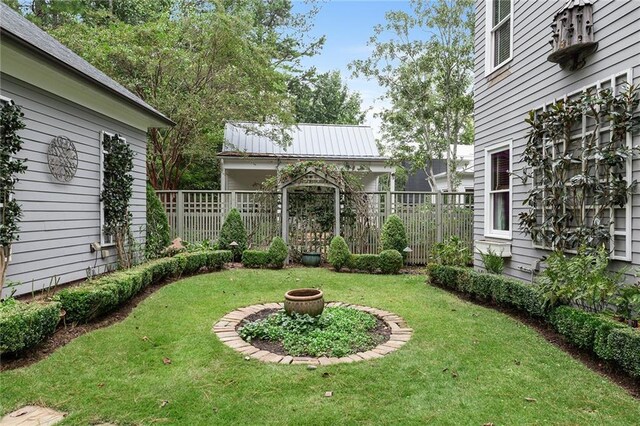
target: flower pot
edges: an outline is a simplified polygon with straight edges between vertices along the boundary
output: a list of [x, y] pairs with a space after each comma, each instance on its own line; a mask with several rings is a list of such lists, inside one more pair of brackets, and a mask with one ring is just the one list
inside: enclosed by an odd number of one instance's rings
[[285, 295], [284, 309], [289, 315], [294, 312], [300, 314], [307, 314], [311, 316], [318, 316], [323, 312], [324, 306], [323, 291], [316, 289], [305, 288], [303, 289], [297, 289], [288, 291]]
[[305, 252], [303, 253], [302, 254], [301, 261], [304, 266], [312, 267], [316, 267], [320, 265], [321, 263], [321, 255], [320, 253], [310, 252]]

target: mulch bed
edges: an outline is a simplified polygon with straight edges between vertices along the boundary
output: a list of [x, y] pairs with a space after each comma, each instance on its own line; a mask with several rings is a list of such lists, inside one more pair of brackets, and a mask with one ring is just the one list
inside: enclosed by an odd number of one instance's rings
[[[360, 348], [356, 351], [354, 353], [371, 349], [371, 348], [388, 341], [391, 334], [391, 329], [383, 320], [376, 316], [374, 316], [377, 321], [376, 327], [370, 331], [370, 334], [374, 336], [376, 344], [370, 348]], [[284, 348], [282, 343], [280, 342], [258, 339], [254, 339], [249, 343], [259, 349], [284, 356], [290, 355]], [[239, 323], [236, 327], [236, 332], [245, 325], [249, 323], [264, 319], [279, 311], [278, 309], [264, 309], [248, 316]], [[295, 355], [297, 356], [306, 357], [315, 357], [308, 354]]]
[[569, 342], [560, 334], [551, 327], [548, 323], [541, 319], [533, 317], [519, 310], [498, 305], [490, 301], [482, 301], [474, 298], [465, 293], [459, 292], [451, 289], [430, 284], [445, 291], [452, 294], [465, 301], [481, 306], [493, 309], [505, 314], [532, 328], [547, 341], [565, 352], [569, 355], [600, 375], [604, 376], [626, 390], [629, 394], [637, 399], [640, 399], [640, 379], [635, 379], [631, 377], [615, 364], [603, 360], [599, 358], [592, 352], [578, 348]]

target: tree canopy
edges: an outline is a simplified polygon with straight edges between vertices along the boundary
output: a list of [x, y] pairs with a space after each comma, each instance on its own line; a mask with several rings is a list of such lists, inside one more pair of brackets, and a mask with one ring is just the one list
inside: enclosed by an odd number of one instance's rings
[[[457, 153], [457, 145], [473, 140], [472, 119], [473, 104], [471, 91], [473, 59], [473, 2], [469, 0], [411, 0], [412, 14], [400, 11], [387, 12], [385, 24], [376, 26], [370, 44], [375, 48], [370, 57], [364, 60], [356, 60], [350, 66], [356, 76], [363, 76], [373, 79], [387, 91], [383, 97], [392, 104], [381, 112], [383, 137], [396, 161], [409, 161], [415, 169], [421, 168], [426, 171], [432, 188], [439, 189], [433, 177], [433, 161], [437, 159], [447, 159], [447, 190], [455, 190], [459, 184], [456, 171], [459, 160]], [[416, 36], [425, 32], [430, 36], [425, 41]]]

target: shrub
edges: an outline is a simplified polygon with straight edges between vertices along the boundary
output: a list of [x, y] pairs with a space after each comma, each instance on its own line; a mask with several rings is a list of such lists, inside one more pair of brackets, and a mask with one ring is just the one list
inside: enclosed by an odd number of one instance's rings
[[486, 253], [480, 252], [481, 259], [487, 272], [498, 275], [502, 274], [504, 270], [504, 259], [498, 255], [490, 249]]
[[376, 272], [379, 267], [379, 256], [374, 254], [352, 254], [349, 259], [349, 268], [355, 270], [365, 271], [371, 273]]
[[60, 319], [60, 304], [56, 302], [44, 303], [23, 303], [10, 299], [0, 304], [0, 353], [17, 352], [31, 347], [36, 345], [53, 333]]
[[329, 247], [328, 256], [328, 262], [332, 265], [335, 270], [339, 272], [340, 270], [348, 265], [351, 254], [348, 246], [346, 242], [342, 236], [337, 236], [332, 239]]
[[147, 183], [146, 200], [147, 207], [146, 218], [146, 233], [145, 254], [147, 259], [152, 259], [161, 257], [164, 250], [171, 243], [169, 223], [164, 209], [156, 193], [151, 185]]
[[550, 315], [550, 321], [554, 328], [569, 341], [580, 348], [589, 350], [593, 349], [597, 330], [608, 320], [589, 313], [582, 310], [567, 306], [560, 306], [552, 311]]
[[242, 263], [245, 267], [250, 268], [267, 268], [270, 262], [270, 257], [268, 251], [252, 250], [244, 250], [242, 257]]
[[403, 266], [403, 258], [400, 252], [396, 250], [384, 250], [379, 254], [378, 259], [380, 269], [383, 274], [397, 274]]
[[54, 295], [54, 300], [58, 301], [66, 312], [66, 319], [70, 322], [85, 322], [110, 312], [134, 296], [142, 289], [153, 283], [157, 283], [167, 278], [179, 276], [184, 273], [194, 273], [204, 267], [215, 269], [221, 268], [224, 263], [230, 261], [232, 255], [230, 251], [203, 252], [183, 253], [171, 258], [164, 258], [152, 261], [131, 269], [116, 272], [79, 286], [64, 289]]
[[[247, 235], [245, 227], [239, 212], [236, 208], [231, 209], [225, 220], [221, 229], [218, 244], [219, 248], [223, 250], [231, 250], [234, 255], [234, 260], [247, 249]], [[235, 248], [229, 245], [234, 241], [239, 245]]]
[[607, 344], [613, 360], [617, 362], [628, 373], [633, 377], [640, 378], [640, 331], [627, 327], [622, 328], [616, 328], [611, 331], [607, 338]]
[[269, 263], [272, 268], [279, 269], [283, 268], [288, 255], [288, 248], [284, 241], [281, 237], [274, 237], [269, 247], [268, 251], [269, 259]]
[[473, 260], [471, 251], [465, 243], [456, 236], [452, 236], [443, 242], [435, 244], [432, 255], [434, 262], [444, 265], [451, 266], [456, 266], [463, 267], [472, 264]]
[[382, 246], [382, 250], [397, 250], [406, 260], [407, 253], [403, 251], [407, 246], [407, 240], [406, 231], [403, 223], [397, 215], [393, 214], [388, 217], [383, 226], [381, 238]]

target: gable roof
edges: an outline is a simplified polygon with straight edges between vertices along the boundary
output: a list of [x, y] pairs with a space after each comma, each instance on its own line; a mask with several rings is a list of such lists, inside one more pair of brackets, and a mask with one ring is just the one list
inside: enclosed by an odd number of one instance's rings
[[266, 131], [276, 129], [271, 126], [247, 122], [230, 122], [225, 125], [224, 135], [225, 145], [220, 155], [225, 156], [279, 157], [298, 158], [341, 159], [388, 160], [379, 153], [371, 127], [355, 125], [297, 124], [286, 130], [291, 138], [290, 146], [282, 147], [267, 136], [250, 132], [254, 129]]
[[61, 66], [82, 78], [104, 89], [124, 101], [144, 111], [162, 122], [172, 126], [174, 122], [118, 83], [90, 64], [61, 43], [34, 24], [16, 12], [4, 3], [0, 2], [0, 27], [2, 38], [7, 37], [26, 47], [41, 56]]

